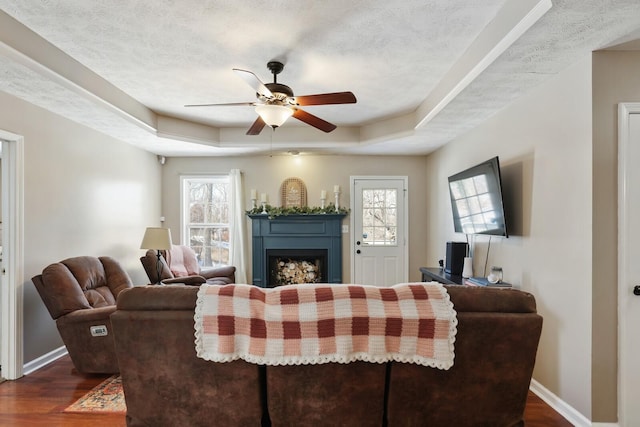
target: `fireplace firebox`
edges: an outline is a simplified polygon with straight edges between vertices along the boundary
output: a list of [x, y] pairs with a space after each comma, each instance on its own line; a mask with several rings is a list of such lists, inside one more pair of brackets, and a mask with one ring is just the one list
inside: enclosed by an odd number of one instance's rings
[[292, 250], [270, 249], [267, 250], [268, 270], [268, 276], [267, 287], [275, 287], [284, 285], [308, 283], [321, 283], [326, 282], [327, 270], [326, 266], [327, 249], [308, 249]]
[[270, 218], [266, 215], [250, 214], [252, 221], [252, 256], [253, 284], [262, 287], [273, 287], [285, 284], [302, 283], [342, 283], [342, 240], [341, 227], [344, 214], [321, 214], [289, 215]]

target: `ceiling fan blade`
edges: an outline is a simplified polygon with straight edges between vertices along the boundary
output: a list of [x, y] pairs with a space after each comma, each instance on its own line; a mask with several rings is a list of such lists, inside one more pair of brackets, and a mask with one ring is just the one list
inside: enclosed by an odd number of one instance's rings
[[260, 116], [258, 116], [258, 117], [255, 121], [251, 126], [247, 132], [246, 135], [256, 135], [260, 134], [263, 129], [266, 125], [266, 124]]
[[186, 107], [200, 107], [221, 106], [254, 106], [257, 104], [254, 102], [238, 102], [236, 103], [224, 103], [202, 104], [193, 104], [183, 105]]
[[234, 68], [233, 71], [255, 90], [259, 94], [263, 96], [268, 98], [272, 98], [273, 94], [257, 76], [253, 72]]
[[338, 92], [334, 93], [330, 93], [310, 95], [298, 96], [295, 97], [297, 104], [303, 106], [318, 105], [337, 104], [341, 104], [356, 103], [357, 101], [355, 95], [351, 92]]
[[303, 110], [299, 109], [295, 109], [293, 116], [297, 119], [306, 123], [318, 129], [328, 133], [336, 129], [336, 125], [335, 125], [324, 120]]

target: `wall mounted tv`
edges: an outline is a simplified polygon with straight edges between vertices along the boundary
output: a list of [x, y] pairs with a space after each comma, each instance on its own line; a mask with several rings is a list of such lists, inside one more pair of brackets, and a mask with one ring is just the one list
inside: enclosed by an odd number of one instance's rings
[[451, 176], [448, 178], [455, 231], [459, 233], [492, 235], [508, 237], [502, 193], [502, 186], [499, 160], [497, 156], [484, 162]]

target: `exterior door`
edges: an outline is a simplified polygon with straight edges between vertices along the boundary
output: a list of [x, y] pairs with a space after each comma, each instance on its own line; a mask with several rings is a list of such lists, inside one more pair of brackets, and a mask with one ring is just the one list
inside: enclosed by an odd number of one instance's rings
[[351, 177], [352, 199], [352, 236], [351, 240], [352, 256], [352, 281], [356, 283], [379, 286], [388, 286], [408, 281], [407, 225], [407, 177]]
[[618, 211], [619, 224], [618, 241], [618, 273], [619, 369], [619, 426], [636, 426], [640, 417], [640, 406], [637, 402], [640, 390], [640, 320], [640, 248], [637, 243], [640, 236], [640, 169], [637, 165], [640, 161], [640, 103], [627, 103], [619, 105], [619, 153], [618, 166], [619, 170]]

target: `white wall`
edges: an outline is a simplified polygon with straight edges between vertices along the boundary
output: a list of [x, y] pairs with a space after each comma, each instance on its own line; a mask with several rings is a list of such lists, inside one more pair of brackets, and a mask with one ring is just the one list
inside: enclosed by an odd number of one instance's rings
[[[588, 56], [504, 109], [482, 125], [454, 141], [428, 157], [429, 229], [428, 258], [431, 264], [443, 257], [446, 240], [464, 240], [464, 236], [453, 233], [450, 202], [447, 187], [448, 176], [496, 155], [500, 156], [507, 209], [511, 215], [511, 238], [492, 238], [488, 264], [502, 266], [505, 280], [535, 295], [539, 313], [545, 318], [534, 376], [536, 380], [587, 417], [591, 417], [591, 248], [592, 244], [591, 223], [591, 138], [591, 62]], [[482, 275], [489, 237], [477, 237], [474, 266], [476, 275]]]
[[136, 283], [147, 283], [146, 276], [138, 258], [142, 253], [139, 247], [146, 225], [159, 225], [160, 197], [160, 168], [156, 160], [156, 156], [101, 134], [6, 94], [0, 91], [0, 128], [24, 137], [25, 181], [24, 255], [24, 362], [29, 362], [62, 345], [55, 324], [40, 299], [30, 279], [49, 264], [71, 256], [88, 255], [96, 256], [109, 255], [120, 261]]

